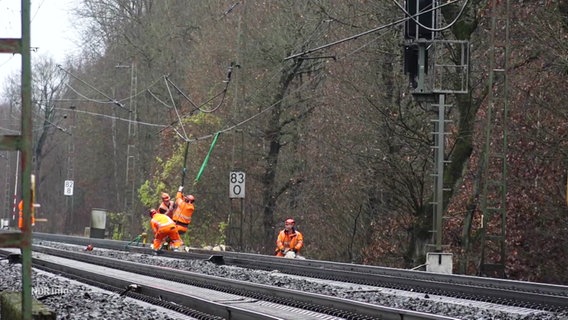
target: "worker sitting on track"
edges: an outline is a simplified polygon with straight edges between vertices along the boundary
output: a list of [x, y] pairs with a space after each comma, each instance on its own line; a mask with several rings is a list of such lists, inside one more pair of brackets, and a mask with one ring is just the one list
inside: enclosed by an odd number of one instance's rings
[[170, 198], [169, 194], [164, 192], [161, 195], [162, 202], [160, 204], [158, 208], [158, 212], [162, 214], [164, 214], [171, 218], [172, 218], [174, 210], [174, 203]]
[[161, 249], [162, 245], [167, 238], [169, 238], [170, 246], [173, 251], [179, 251], [180, 246], [182, 246], [183, 242], [180, 237], [177, 231], [176, 226], [172, 219], [166, 215], [159, 213], [155, 210], [151, 209], [149, 213], [151, 218], [150, 224], [154, 233], [154, 239], [152, 247], [157, 253]]
[[[19, 202], [18, 207], [19, 211], [18, 226], [21, 231], [23, 227], [23, 199]], [[35, 217], [33, 207], [31, 213], [32, 217], [32, 226], [35, 226]]]
[[194, 204], [195, 199], [193, 195], [185, 195], [182, 193], [183, 189], [183, 186], [180, 186], [176, 195], [175, 208], [172, 219], [176, 224], [178, 232], [182, 237], [188, 230], [188, 227], [191, 222], [192, 217], [194, 210]]
[[277, 241], [276, 256], [295, 258], [303, 246], [303, 236], [300, 232], [295, 229], [295, 222], [292, 218], [285, 220], [285, 229], [281, 231], [278, 236]]

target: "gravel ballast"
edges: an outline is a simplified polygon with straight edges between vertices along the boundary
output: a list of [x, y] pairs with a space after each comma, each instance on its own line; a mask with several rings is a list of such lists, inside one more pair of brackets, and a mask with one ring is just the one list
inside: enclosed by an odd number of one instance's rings
[[[33, 268], [32, 291], [32, 296], [40, 300], [43, 305], [56, 312], [57, 319], [106, 319], [110, 320], [121, 319], [156, 320], [186, 320], [191, 318], [173, 311], [123, 296], [116, 293], [104, 290], [39, 270]], [[0, 264], [2, 271], [2, 277], [0, 281], [0, 291], [21, 291], [21, 264], [10, 264], [3, 260]]]
[[[216, 265], [206, 261], [196, 260], [181, 260], [144, 254], [132, 253], [95, 248], [90, 254], [147, 264], [173, 268], [233, 279], [344, 298], [386, 306], [444, 315], [467, 320], [568, 320], [568, 314], [563, 314], [535, 311], [528, 309], [516, 308], [436, 296], [429, 296], [390, 289], [325, 281], [302, 277], [285, 275], [275, 270], [271, 272], [239, 268], [230, 266]], [[56, 277], [51, 279], [48, 273], [39, 273], [34, 271], [34, 288], [44, 283], [50, 283], [50, 290], [66, 290], [60, 295], [44, 300], [44, 304], [57, 311], [59, 319], [150, 319], [179, 319], [168, 315], [161, 311], [157, 311], [157, 307], [148, 307], [128, 301], [117, 294], [105, 292], [97, 292], [85, 285], [72, 284], [69, 280]], [[0, 290], [19, 290], [20, 286], [19, 282], [21, 266], [2, 263], [4, 277], [0, 286]], [[57, 243], [42, 241], [37, 244], [73, 251], [85, 251], [82, 246], [68, 245]]]

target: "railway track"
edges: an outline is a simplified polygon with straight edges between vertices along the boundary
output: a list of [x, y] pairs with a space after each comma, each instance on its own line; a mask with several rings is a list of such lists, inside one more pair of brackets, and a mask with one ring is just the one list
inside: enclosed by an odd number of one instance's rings
[[[240, 281], [183, 271], [97, 256], [89, 253], [82, 253], [56, 249], [39, 245], [33, 245], [33, 267], [60, 274], [87, 283], [178, 311], [199, 319], [383, 319], [424, 320], [428, 319], [447, 320], [454, 318], [413, 311], [385, 307], [349, 300]], [[0, 252], [5, 256], [14, 252], [4, 250]]]
[[[228, 265], [259, 270], [277, 270], [283, 273], [321, 279], [389, 288], [423, 293], [427, 295], [437, 295], [525, 308], [555, 312], [568, 312], [568, 287], [548, 284], [458, 275], [450, 275], [400, 269], [312, 260], [294, 260], [262, 255], [231, 252], [223, 252], [199, 250], [194, 250], [189, 253], [166, 252], [163, 256], [181, 259], [208, 259]], [[34, 240], [54, 241], [82, 245], [92, 244], [97, 247], [118, 250], [128, 250], [132, 252], [151, 253], [150, 248], [137, 246], [127, 247], [128, 242], [48, 234], [34, 233]]]

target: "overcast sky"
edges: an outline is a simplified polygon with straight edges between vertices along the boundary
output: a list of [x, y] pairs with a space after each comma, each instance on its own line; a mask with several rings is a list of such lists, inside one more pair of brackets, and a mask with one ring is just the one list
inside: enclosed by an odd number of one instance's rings
[[[68, 55], [75, 55], [79, 53], [78, 42], [78, 36], [76, 28], [72, 28], [72, 18], [71, 9], [77, 6], [80, 0], [31, 0], [31, 40], [32, 54], [32, 62], [34, 55], [50, 56], [54, 58], [56, 62], [63, 62]], [[21, 38], [21, 0], [0, 0], [0, 38]], [[4, 82], [8, 74], [21, 71], [21, 58], [19, 54], [14, 55], [3, 53], [0, 56], [0, 91], [3, 90]]]

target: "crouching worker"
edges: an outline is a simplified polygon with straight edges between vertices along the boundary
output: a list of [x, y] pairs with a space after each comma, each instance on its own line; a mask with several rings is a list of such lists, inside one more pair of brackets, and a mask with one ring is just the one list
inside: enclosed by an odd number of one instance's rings
[[300, 232], [295, 229], [295, 221], [292, 219], [287, 219], [285, 222], [285, 229], [281, 231], [278, 236], [277, 241], [276, 256], [291, 258], [295, 258], [303, 246], [303, 236]]
[[183, 242], [180, 237], [177, 231], [176, 225], [172, 219], [165, 214], [159, 213], [154, 209], [151, 209], [149, 213], [151, 219], [150, 224], [154, 233], [154, 239], [152, 247], [157, 253], [161, 248], [166, 239], [169, 239], [170, 243], [170, 247], [175, 251], [179, 251], [180, 246], [182, 246]]

